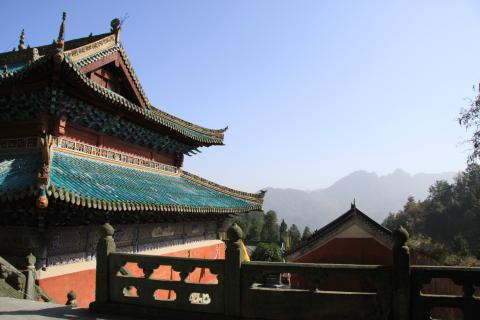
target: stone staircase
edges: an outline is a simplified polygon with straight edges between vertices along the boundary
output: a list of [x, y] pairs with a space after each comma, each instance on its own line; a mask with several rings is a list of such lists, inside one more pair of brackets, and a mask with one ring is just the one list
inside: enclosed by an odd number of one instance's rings
[[0, 297], [9, 297], [19, 299], [24, 299], [56, 303], [56, 301], [43, 291], [40, 287], [35, 284], [35, 269], [34, 265], [36, 261], [35, 257], [31, 254], [26, 257], [26, 269], [22, 271], [19, 270], [5, 259], [0, 256]]

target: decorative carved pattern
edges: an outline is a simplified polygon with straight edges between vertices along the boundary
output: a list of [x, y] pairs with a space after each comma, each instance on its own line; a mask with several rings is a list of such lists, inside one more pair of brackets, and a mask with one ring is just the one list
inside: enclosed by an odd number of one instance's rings
[[66, 116], [68, 121], [104, 134], [114, 136], [131, 143], [155, 149], [166, 153], [179, 155], [183, 154], [187, 154], [196, 148], [176, 140], [167, 135], [150, 130], [123, 119], [115, 115], [104, 112], [82, 101], [67, 95], [62, 91], [51, 90], [53, 92], [43, 91], [37, 92], [26, 95], [22, 95], [6, 97], [0, 97], [0, 121], [21, 121], [38, 119], [39, 115], [43, 113], [61, 117]]
[[88, 155], [107, 159], [126, 163], [141, 166], [148, 168], [166, 172], [176, 174], [178, 173], [178, 168], [172, 166], [157, 162], [138, 157], [104, 148], [97, 147], [83, 143], [74, 141], [66, 138], [61, 137], [55, 139], [54, 145], [58, 148], [70, 150]]
[[65, 94], [61, 91], [56, 91], [55, 94], [57, 103], [52, 105], [53, 109], [49, 112], [58, 116], [66, 115], [69, 121], [79, 125], [108, 135], [115, 136], [125, 141], [172, 154], [187, 154], [195, 148], [171, 138], [170, 136], [150, 130], [123, 119], [116, 115], [101, 111], [87, 103]]
[[14, 138], [0, 139], [0, 151], [4, 150], [21, 149], [30, 149], [39, 148], [40, 146], [38, 139], [39, 138], [33, 137], [24, 137], [20, 138]]
[[150, 278], [153, 273], [153, 271], [159, 267], [160, 266], [158, 263], [150, 262], [139, 262], [138, 265], [138, 267], [142, 269], [144, 274], [144, 278], [148, 279], [149, 278]]
[[105, 49], [110, 47], [115, 44], [115, 35], [110, 35], [96, 41], [77, 48], [70, 50], [66, 53], [74, 62], [78, 61], [86, 57], [97, 53]]
[[41, 91], [33, 93], [18, 95], [8, 97], [4, 96], [0, 97], [0, 121], [17, 121], [38, 119], [39, 114], [46, 111], [47, 106], [51, 105], [50, 96], [48, 91]]

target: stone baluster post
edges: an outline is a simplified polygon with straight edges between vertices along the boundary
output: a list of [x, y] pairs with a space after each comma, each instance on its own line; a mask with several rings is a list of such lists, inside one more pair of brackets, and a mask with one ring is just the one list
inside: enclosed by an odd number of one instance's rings
[[243, 231], [237, 224], [233, 224], [227, 231], [226, 251], [225, 256], [225, 279], [224, 283], [225, 309], [225, 314], [228, 316], [239, 317], [241, 314], [240, 303], [241, 305], [241, 265], [242, 261], [241, 240], [243, 236]]
[[392, 280], [393, 297], [392, 306], [393, 320], [410, 320], [410, 315], [411, 304], [410, 297], [410, 256], [409, 249], [406, 243], [409, 237], [407, 230], [402, 227], [400, 227], [393, 232], [394, 243], [393, 250]]
[[76, 298], [77, 300], [77, 295], [75, 291], [71, 290], [67, 293], [67, 300], [66, 305], [73, 307], [77, 307], [77, 303]]
[[37, 299], [35, 287], [35, 275], [36, 271], [35, 268], [36, 258], [31, 252], [25, 259], [26, 268], [24, 272], [23, 272], [26, 278], [26, 281], [24, 291], [24, 298], [27, 299], [36, 301]]
[[101, 226], [102, 236], [97, 245], [96, 252], [96, 288], [95, 295], [96, 299], [95, 303], [105, 303], [109, 301], [109, 293], [110, 289], [109, 282], [109, 254], [116, 252], [116, 246], [113, 237], [114, 229], [108, 222]]

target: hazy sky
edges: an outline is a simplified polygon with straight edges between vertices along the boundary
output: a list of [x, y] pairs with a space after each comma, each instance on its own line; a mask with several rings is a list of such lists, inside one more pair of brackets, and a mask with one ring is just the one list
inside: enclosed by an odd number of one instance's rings
[[49, 43], [57, 36], [62, 10], [67, 11], [66, 39], [107, 32], [112, 17], [127, 17], [123, 25], [121, 40], [149, 98], [159, 108], [190, 121], [211, 128], [230, 127], [226, 134], [226, 146], [203, 148], [201, 154], [185, 159], [185, 169], [223, 184], [248, 191], [255, 191], [266, 186], [312, 189], [326, 186], [350, 172], [360, 169], [386, 174], [400, 167], [411, 173], [455, 171], [465, 168], [468, 146], [460, 144], [468, 137], [465, 130], [459, 127], [456, 119], [461, 108], [469, 105], [465, 98], [473, 98], [472, 86], [480, 81], [480, 1], [304, 1], [300, 0], [200, 1], [195, 0], [147, 1], [12, 1], [0, 0], [1, 51], [9, 50], [17, 44], [20, 31], [25, 28], [27, 43], [33, 46]]

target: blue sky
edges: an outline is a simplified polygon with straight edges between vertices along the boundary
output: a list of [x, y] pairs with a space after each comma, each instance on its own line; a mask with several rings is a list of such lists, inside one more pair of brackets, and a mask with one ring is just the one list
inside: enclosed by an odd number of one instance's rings
[[203, 148], [201, 154], [185, 159], [185, 169], [223, 184], [252, 192], [267, 186], [312, 189], [326, 186], [350, 172], [361, 169], [386, 174], [400, 167], [411, 173], [457, 171], [465, 167], [469, 147], [461, 143], [469, 136], [457, 123], [458, 113], [474, 95], [471, 87], [480, 81], [479, 59], [480, 1], [331, 1], [305, 0], [185, 1], [0, 1], [0, 12], [5, 13], [0, 21], [1, 51], [9, 50], [17, 44], [20, 31], [25, 27], [27, 44], [34, 46], [50, 43], [57, 36], [62, 10], [68, 11], [66, 39], [107, 32], [112, 17], [125, 17], [121, 40], [150, 100], [161, 109], [203, 126], [214, 128], [229, 126], [224, 147]]

